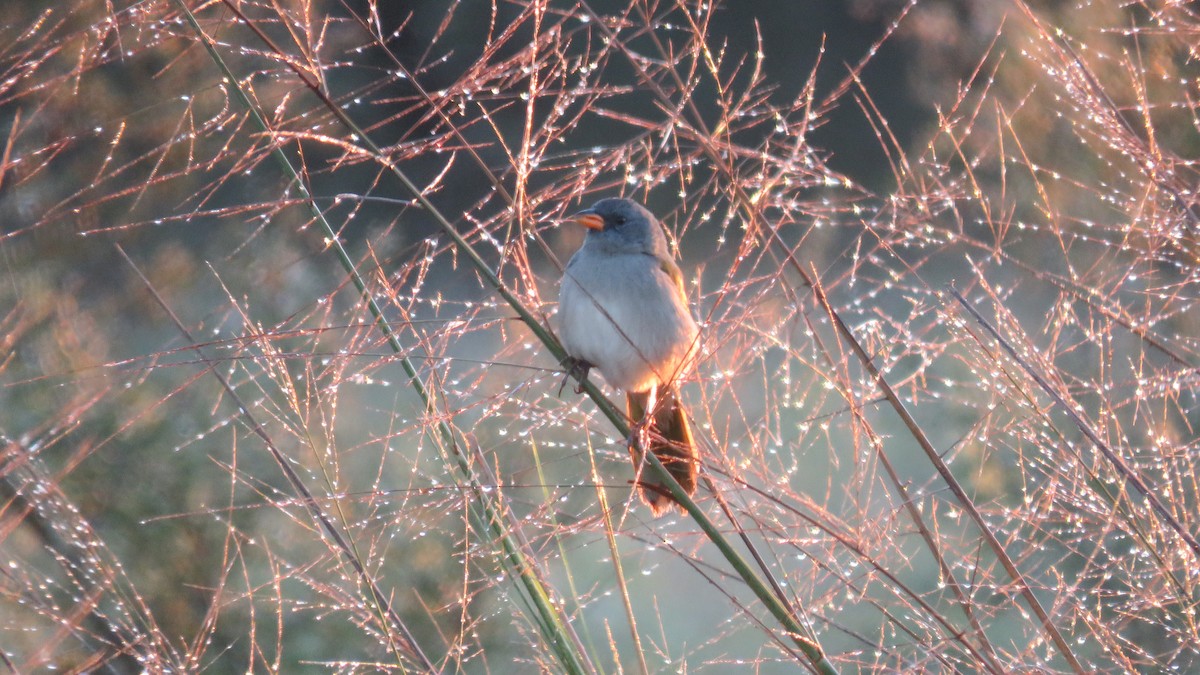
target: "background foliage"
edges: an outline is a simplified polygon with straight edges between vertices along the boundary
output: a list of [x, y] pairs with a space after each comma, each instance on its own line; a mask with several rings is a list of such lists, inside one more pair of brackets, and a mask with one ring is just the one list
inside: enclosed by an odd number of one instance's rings
[[[1199, 15], [1189, 2], [785, 1], [485, 2], [28, 2], [0, 1], [0, 467], [0, 645], [9, 671], [793, 672], [799, 667], [860, 671], [1188, 671], [1198, 668], [1199, 507], [1200, 217]], [[704, 331], [704, 360], [682, 385], [710, 478], [696, 501], [722, 534], [714, 538], [686, 514], [652, 521], [633, 496], [621, 431], [563, 379], [552, 350], [519, 314], [552, 328], [560, 269], [583, 235], [557, 223], [579, 207], [618, 193], [646, 203], [666, 225]], [[713, 543], [735, 546], [806, 634], [790, 636]], [[387, 338], [356, 280], [393, 332]]]

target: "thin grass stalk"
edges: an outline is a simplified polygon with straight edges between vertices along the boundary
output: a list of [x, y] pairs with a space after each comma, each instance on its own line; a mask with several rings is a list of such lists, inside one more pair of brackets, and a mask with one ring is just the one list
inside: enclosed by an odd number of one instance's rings
[[595, 486], [600, 513], [605, 529], [606, 540], [609, 547], [618, 586], [638, 660], [640, 672], [645, 675], [649, 673], [628, 589], [620, 556], [605, 487], [600, 477], [596, 462], [594, 449], [588, 436], [588, 447], [591, 472]]
[[[486, 493], [475, 479], [470, 463], [459, 449], [453, 432], [444, 420], [437, 423], [440, 439], [452, 450], [446, 454], [453, 458], [471, 487], [483, 512], [479, 517], [498, 539], [508, 562], [521, 581], [538, 612], [538, 626], [565, 668], [570, 673], [582, 673], [591, 671], [578, 640], [554, 607], [544, 584], [538, 579], [521, 548], [503, 528], [505, 510], [487, 498]], [[325, 231], [327, 241], [363, 299], [391, 349], [396, 353], [411, 385], [431, 415], [437, 416], [437, 404], [432, 394], [421, 381], [415, 368], [347, 252], [338, 239], [335, 231], [314, 203], [302, 178], [278, 146], [271, 152], [300, 193], [315, 219]], [[235, 94], [262, 132], [269, 135], [271, 130], [265, 119], [246, 93], [198, 22], [182, 0], [175, 0], [193, 30], [201, 40]], [[379, 608], [395, 620], [400, 620], [357, 559], [352, 559], [352, 564], [370, 585]], [[238, 16], [261, 37], [265, 38], [239, 11]], [[420, 191], [404, 177], [405, 184], [420, 195]], [[420, 660], [433, 670], [432, 664], [422, 654]], [[337, 106], [323, 96], [325, 103], [337, 111]], [[287, 472], [291, 467], [280, 461]], [[306, 495], [307, 502], [312, 504], [311, 495]], [[316, 508], [324, 523], [325, 516]], [[411, 646], [420, 653], [414, 641]], [[382, 154], [374, 147], [377, 157]]]
[[[940, 578], [951, 590], [981, 644], [982, 653], [964, 638], [965, 634], [953, 628], [950, 632], [977, 658], [986, 662], [994, 672], [1004, 672], [995, 655], [995, 650], [984, 629], [972, 609], [970, 601], [944, 555], [936, 537], [927, 524], [915, 500], [911, 497], [907, 486], [900, 476], [879, 438], [862, 412], [861, 406], [856, 404], [851, 393], [852, 389], [849, 383], [839, 383], [837, 389], [846, 401], [851, 414], [865, 429], [870, 443], [899, 502], [903, 507], [938, 566]], [[814, 326], [809, 321], [808, 330], [831, 371], [836, 371], [833, 359]], [[937, 614], [938, 622], [950, 629], [945, 619]], [[823, 308], [827, 313], [833, 310], [827, 305]]]
[[851, 348], [862, 365], [888, 401], [964, 510], [976, 524], [989, 546], [1018, 588], [1022, 596], [1040, 621], [1043, 628], [1074, 672], [1082, 674], [1084, 670], [1067, 641], [1052, 621], [1019, 570], [962, 486], [953, 475], [933, 445], [884, 376], [875, 365], [870, 356], [829, 302], [819, 284], [815, 282], [816, 272], [809, 273], [791, 258], [804, 281], [814, 293], [817, 300], [825, 309], [842, 338]]
[[[559, 553], [571, 598], [575, 603], [575, 612], [582, 612], [582, 606], [578, 601], [580, 596], [575, 583], [575, 577], [567, 555], [567, 550], [563, 543], [563, 538], [559, 533], [559, 523], [555, 509], [551, 508], [547, 512], [554, 529], [554, 540]], [[549, 488], [550, 484], [546, 477], [536, 441], [531, 440], [530, 446], [535, 468], [546, 504], [553, 504], [553, 498]], [[600, 659], [591, 631], [585, 622], [582, 632], [585, 645], [594, 665], [599, 669]]]
[[807, 621], [807, 617], [803, 617], [803, 607], [799, 611], [793, 606], [785, 592], [750, 538], [748, 533], [737, 519], [728, 502], [720, 492], [710, 476], [704, 475], [704, 480], [722, 512], [735, 529], [743, 543], [762, 572], [774, 593], [780, 600], [789, 613]]
[[[893, 572], [875, 559], [848, 535], [824, 522], [806, 514], [800, 509], [770, 494], [761, 488], [734, 476], [726, 476], [743, 488], [777, 504], [781, 508], [791, 513], [836, 541], [852, 553], [875, 572], [884, 578], [896, 589], [895, 593], [921, 609], [942, 627], [948, 640], [956, 641], [969, 653], [970, 657], [979, 661], [988, 661], [987, 657], [965, 637], [965, 633], [950, 623], [949, 619], [931, 605], [922, 595], [911, 588]], [[880, 610], [904, 632], [918, 641], [924, 642], [917, 633], [889, 611], [880, 605]], [[934, 658], [945, 663], [950, 668], [954, 667], [931, 646]], [[785, 532], [776, 532], [781, 537], [785, 536]], [[1003, 668], [997, 668], [997, 672], [1004, 672]]]
[[476, 512], [476, 518], [483, 514], [490, 518], [486, 525], [500, 545], [512, 570], [518, 574], [533, 606], [532, 611], [528, 612], [537, 623], [545, 638], [556, 640], [561, 632], [566, 639], [563, 643], [552, 641], [551, 646], [569, 672], [598, 672], [590, 662], [580, 640], [560, 610], [556, 610], [547, 590], [549, 586], [540, 575], [538, 566], [530, 564], [531, 557], [524, 553], [533, 549], [525, 538], [519, 521], [505, 505], [499, 480], [477, 446], [471, 445], [472, 450], [477, 454], [475, 463], [490, 485], [496, 486], [496, 500], [488, 500], [483, 496], [489, 493], [482, 488], [472, 474], [472, 483], [482, 514]]
[[1083, 435], [1093, 444], [1130, 486], [1144, 498], [1167, 526], [1176, 533], [1198, 559], [1200, 559], [1200, 543], [1166, 507], [1135, 470], [1131, 467], [1106, 443], [1099, 436], [1052, 385], [1030, 365], [1028, 361], [1020, 356], [1014, 347], [956, 289], [951, 288], [950, 292], [958, 302], [997, 342], [1005, 351], [1072, 421]]
[[812, 631], [805, 629], [784, 603], [757, 574], [695, 502], [672, 477], [659, 458], [652, 453], [647, 453], [645, 461], [658, 472], [675, 499], [693, 518], [709, 538], [718, 548], [759, 599], [763, 601], [770, 613], [782, 624], [792, 640], [800, 649], [816, 671], [825, 675], [830, 675], [838, 672], [828, 659]]

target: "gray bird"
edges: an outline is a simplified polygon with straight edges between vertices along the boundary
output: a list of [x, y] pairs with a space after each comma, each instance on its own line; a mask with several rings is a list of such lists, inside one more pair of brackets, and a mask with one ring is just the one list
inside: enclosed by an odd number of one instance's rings
[[628, 418], [636, 426], [629, 445], [637, 469], [641, 496], [656, 517], [662, 515], [674, 501], [652, 469], [643, 469], [643, 449], [648, 447], [689, 495], [695, 491], [698, 459], [688, 422], [677, 398], [674, 385], [695, 354], [698, 330], [687, 304], [682, 274], [669, 252], [662, 227], [650, 212], [631, 199], [603, 199], [569, 219], [588, 228], [584, 243], [567, 264], [559, 291], [559, 329], [563, 346], [574, 361], [571, 370], [597, 368], [609, 384], [625, 392]]

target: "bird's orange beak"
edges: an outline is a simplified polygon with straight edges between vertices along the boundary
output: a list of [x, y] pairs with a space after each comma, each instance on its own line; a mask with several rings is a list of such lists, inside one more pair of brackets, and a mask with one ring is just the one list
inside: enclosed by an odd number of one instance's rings
[[574, 222], [593, 230], [602, 230], [604, 226], [604, 222], [602, 217], [590, 211], [584, 211], [574, 215], [569, 218], [569, 222]]

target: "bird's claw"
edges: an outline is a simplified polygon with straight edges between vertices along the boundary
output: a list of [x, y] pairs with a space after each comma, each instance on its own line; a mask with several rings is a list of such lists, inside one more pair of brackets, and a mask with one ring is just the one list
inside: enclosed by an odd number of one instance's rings
[[574, 357], [568, 357], [563, 363], [565, 370], [565, 374], [558, 391], [558, 396], [561, 397], [561, 393], [568, 380], [573, 377], [579, 382], [574, 389], [576, 395], [583, 393], [585, 389], [582, 383], [586, 382], [589, 372], [593, 365], [588, 361]]

